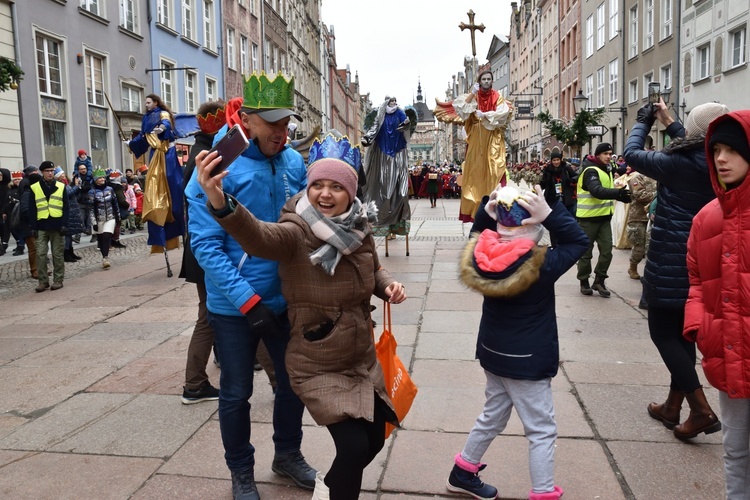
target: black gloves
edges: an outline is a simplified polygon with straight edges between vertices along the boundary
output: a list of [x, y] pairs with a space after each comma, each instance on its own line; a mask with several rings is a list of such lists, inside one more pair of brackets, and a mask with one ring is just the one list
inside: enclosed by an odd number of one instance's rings
[[92, 226], [93, 232], [99, 233], [97, 232], [99, 231], [98, 224], [95, 224]]
[[264, 329], [271, 328], [279, 330], [280, 325], [277, 316], [271, 309], [261, 303], [258, 303], [249, 310], [245, 315], [252, 328], [260, 328]]
[[62, 226], [59, 231], [61, 235], [66, 236], [68, 234], [68, 230], [67, 227], [63, 226]]
[[655, 109], [652, 104], [646, 104], [638, 110], [636, 120], [637, 122], [645, 124], [650, 128], [652, 127], [656, 120]]
[[631, 201], [631, 194], [627, 187], [624, 187], [620, 188], [618, 193], [615, 199], [618, 201], [625, 203], [630, 203]]

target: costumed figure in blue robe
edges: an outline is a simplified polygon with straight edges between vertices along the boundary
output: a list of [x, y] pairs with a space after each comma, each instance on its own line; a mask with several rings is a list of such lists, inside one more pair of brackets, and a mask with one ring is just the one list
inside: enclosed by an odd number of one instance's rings
[[148, 160], [149, 167], [144, 190], [143, 220], [148, 221], [148, 244], [152, 246], [151, 253], [157, 253], [179, 247], [179, 239], [184, 233], [184, 206], [182, 184], [182, 169], [179, 163], [173, 142], [176, 137], [172, 112], [156, 94], [149, 94], [144, 101], [147, 111], [142, 120], [141, 132], [133, 139], [125, 142], [136, 157], [149, 153]]
[[410, 219], [411, 213], [408, 201], [408, 156], [407, 145], [411, 134], [410, 125], [411, 121], [403, 109], [399, 108], [395, 97], [387, 96], [378, 110], [374, 125], [367, 131], [362, 140], [362, 146], [369, 146], [364, 163], [366, 182], [363, 192], [365, 202], [374, 201], [378, 209], [378, 220], [372, 232], [377, 236], [386, 236], [393, 239], [397, 235], [408, 235], [410, 227]]

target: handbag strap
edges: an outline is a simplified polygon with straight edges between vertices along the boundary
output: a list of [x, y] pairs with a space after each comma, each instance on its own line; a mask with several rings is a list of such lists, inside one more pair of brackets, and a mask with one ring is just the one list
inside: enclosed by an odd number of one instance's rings
[[392, 332], [391, 324], [392, 326], [391, 317], [391, 307], [390, 309], [391, 304], [388, 300], [384, 300], [384, 309], [383, 307], [384, 317], [383, 324], [385, 329]]

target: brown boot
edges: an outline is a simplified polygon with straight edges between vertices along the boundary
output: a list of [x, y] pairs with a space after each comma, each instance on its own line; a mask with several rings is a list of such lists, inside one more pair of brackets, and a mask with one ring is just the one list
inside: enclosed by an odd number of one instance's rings
[[665, 402], [661, 404], [653, 402], [648, 405], [647, 410], [649, 415], [653, 418], [662, 422], [665, 427], [671, 430], [679, 424], [679, 420], [684, 394], [683, 392], [670, 389]]
[[685, 397], [690, 407], [690, 413], [686, 421], [674, 427], [673, 433], [678, 439], [685, 440], [694, 438], [701, 433], [710, 434], [721, 430], [721, 424], [718, 418], [712, 410], [707, 401], [702, 386], [691, 393], [685, 393]]
[[631, 262], [628, 271], [629, 277], [636, 280], [640, 279], [641, 276], [639, 274], [637, 268], [637, 263]]

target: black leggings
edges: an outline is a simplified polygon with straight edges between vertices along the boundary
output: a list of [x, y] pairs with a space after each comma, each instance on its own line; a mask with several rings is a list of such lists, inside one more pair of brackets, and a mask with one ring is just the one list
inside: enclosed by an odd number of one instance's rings
[[437, 198], [437, 193], [429, 193], [429, 199], [432, 204], [436, 204]]
[[696, 347], [694, 343], [686, 340], [682, 335], [684, 319], [684, 309], [678, 309], [656, 308], [649, 305], [648, 314], [648, 322], [650, 335], [671, 375], [670, 389], [689, 393], [694, 391], [700, 387], [700, 382], [696, 370]]
[[110, 248], [112, 233], [104, 232], [106, 233], [97, 234], [98, 246], [103, 258], [107, 258]]
[[330, 469], [325, 477], [325, 484], [329, 487], [330, 495], [330, 500], [357, 500], [360, 494], [363, 472], [364, 468], [371, 462], [384, 446], [385, 436], [385, 413], [382, 408], [384, 404], [376, 394], [375, 401], [374, 422], [369, 422], [363, 418], [355, 419], [349, 418], [341, 422], [329, 425], [327, 427], [334, 441], [336, 449], [336, 455]]

